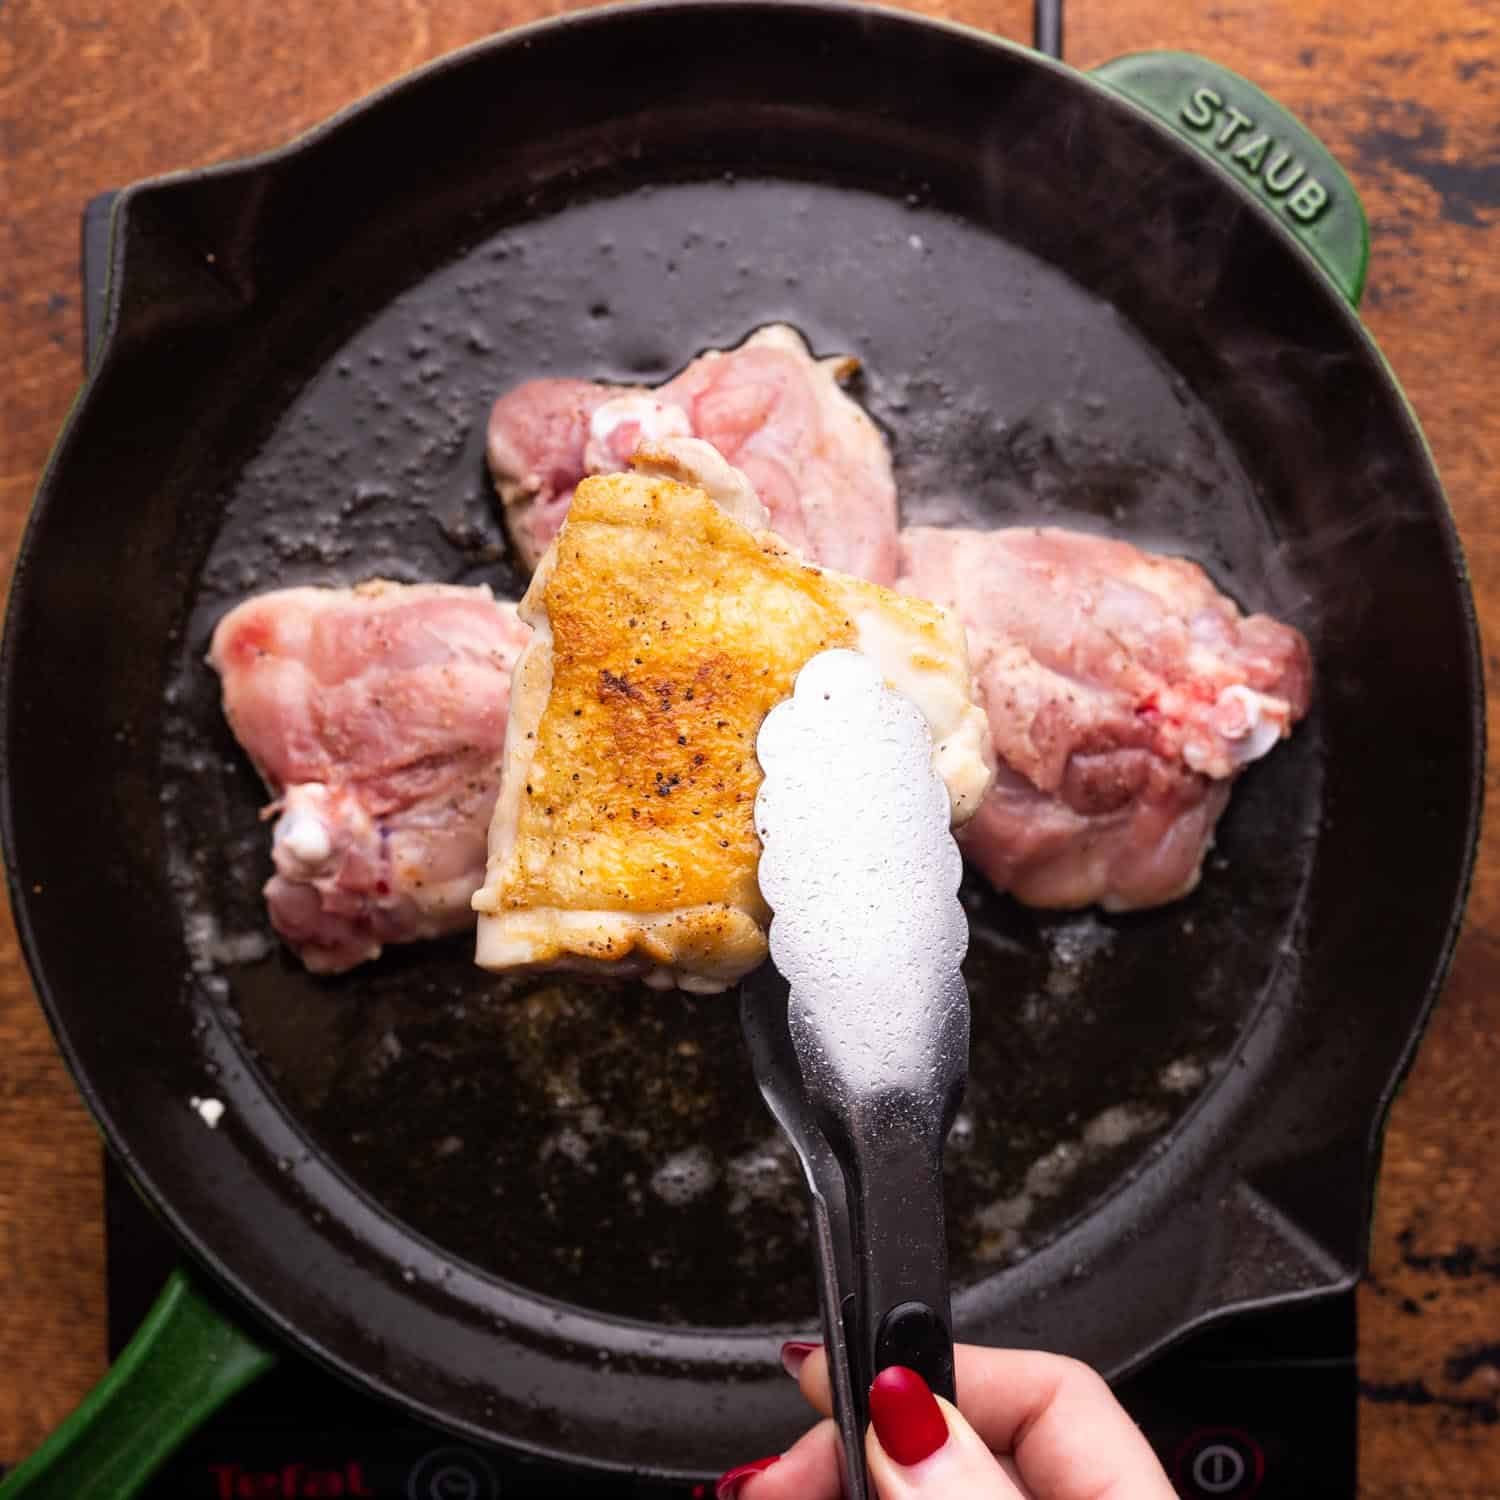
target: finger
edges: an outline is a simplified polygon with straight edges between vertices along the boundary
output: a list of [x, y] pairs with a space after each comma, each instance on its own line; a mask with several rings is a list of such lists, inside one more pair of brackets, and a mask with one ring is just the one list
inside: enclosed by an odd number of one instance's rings
[[1133, 1500], [1175, 1500], [1175, 1493], [1148, 1442], [1101, 1377], [1083, 1362], [1035, 1351], [987, 1350], [964, 1345], [958, 1352], [957, 1381], [962, 1410], [990, 1448], [1013, 1455], [1024, 1487], [1057, 1500], [1092, 1500], [1103, 1494], [1119, 1494]]
[[[800, 1344], [783, 1345], [782, 1357], [784, 1366], [794, 1372], [803, 1396], [816, 1411], [826, 1418], [833, 1415], [831, 1391], [825, 1350], [820, 1346], [807, 1346]], [[794, 1367], [787, 1353], [794, 1349], [802, 1351], [800, 1367]]]
[[[832, 1403], [826, 1353], [821, 1345], [799, 1342], [791, 1342], [784, 1345], [782, 1351], [783, 1366], [798, 1380], [802, 1395], [816, 1411], [825, 1416], [832, 1416]], [[972, 1419], [965, 1396], [972, 1378], [985, 1363], [1000, 1354], [1011, 1354], [1018, 1351], [1002, 1351], [966, 1345], [955, 1345], [956, 1375], [960, 1408]], [[981, 1433], [987, 1437], [982, 1423], [976, 1423]]]
[[[1017, 1470], [1027, 1488], [1048, 1494], [1051, 1500], [1086, 1500], [1131, 1481], [1130, 1500], [1172, 1500], [1173, 1491], [1151, 1447], [1100, 1377], [1082, 1362], [1036, 1351], [993, 1349], [958, 1344], [955, 1348], [957, 1392], [962, 1413], [990, 1450], [1015, 1457]], [[832, 1412], [825, 1355], [820, 1348], [805, 1357], [797, 1373], [803, 1396], [822, 1414]]]
[[731, 1470], [721, 1478], [716, 1489], [716, 1500], [841, 1500], [842, 1492], [837, 1452], [838, 1440], [836, 1428], [830, 1420], [816, 1425], [783, 1454], [762, 1468], [748, 1464]]
[[1012, 1482], [989, 1447], [954, 1407], [934, 1396], [920, 1376], [899, 1366], [883, 1370], [871, 1387], [871, 1426], [866, 1437], [866, 1455], [879, 1500], [1009, 1500], [1025, 1500], [1024, 1492]]
[[[795, 1341], [783, 1345], [782, 1361], [789, 1374], [798, 1379], [804, 1396], [815, 1408], [826, 1415], [831, 1413], [831, 1400], [826, 1361], [822, 1347], [813, 1343]], [[1003, 1471], [1019, 1489], [1019, 1478], [1015, 1463], [1009, 1456], [999, 1455], [998, 1460]]]

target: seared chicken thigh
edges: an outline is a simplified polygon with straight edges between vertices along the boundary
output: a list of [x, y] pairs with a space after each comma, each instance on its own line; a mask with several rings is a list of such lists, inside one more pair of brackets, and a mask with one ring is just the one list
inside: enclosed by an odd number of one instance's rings
[[990, 778], [985, 716], [973, 701], [962, 626], [942, 608], [807, 564], [774, 535], [742, 523], [758, 521], [756, 498], [745, 480], [703, 444], [669, 440], [640, 452], [635, 473], [588, 478], [578, 486], [566, 523], [539, 567], [519, 611], [536, 632], [515, 670], [501, 797], [495, 808], [486, 881], [472, 903], [480, 914], [477, 962], [493, 970], [552, 968], [644, 976], [649, 984], [709, 992], [723, 989], [764, 958], [769, 912], [756, 884], [759, 852], [752, 811], [761, 777], [754, 742], [765, 713], [790, 694], [796, 673], [814, 654], [838, 645], [866, 651], [926, 715], [934, 738], [934, 763], [949, 787], [956, 824], [977, 808]]
[[735, 350], [706, 352], [665, 385], [652, 389], [601, 385], [579, 380], [547, 379], [529, 382], [500, 397], [489, 418], [487, 449], [490, 468], [504, 507], [508, 529], [524, 561], [533, 568], [561, 525], [576, 485], [585, 475], [624, 471], [639, 443], [692, 435], [706, 440], [745, 475], [770, 512], [770, 529], [813, 562], [877, 582], [892, 583], [896, 574], [896, 492], [887, 448], [876, 426], [839, 385], [858, 365], [849, 357], [815, 360], [795, 329], [775, 325], [760, 329]]
[[966, 854], [995, 884], [1031, 906], [1068, 908], [1096, 903], [1115, 910], [1158, 905], [1192, 890], [1237, 772], [1275, 746], [1306, 711], [1312, 682], [1308, 646], [1300, 633], [1263, 615], [1244, 616], [1195, 563], [1145, 553], [1121, 540], [1051, 529], [970, 530], [913, 528], [902, 533], [901, 589], [956, 609], [967, 627], [971, 657], [992, 733], [997, 772], [983, 806], [959, 839]]
[[253, 597], [227, 614], [214, 631], [209, 660], [221, 678], [225, 716], [273, 796], [275, 873], [264, 888], [272, 926], [314, 972], [339, 972], [378, 955], [384, 944], [437, 936], [473, 925], [470, 899], [484, 874], [485, 832], [498, 790], [512, 668], [529, 634], [512, 604], [494, 601], [488, 589], [375, 582], [354, 589], [292, 588]]

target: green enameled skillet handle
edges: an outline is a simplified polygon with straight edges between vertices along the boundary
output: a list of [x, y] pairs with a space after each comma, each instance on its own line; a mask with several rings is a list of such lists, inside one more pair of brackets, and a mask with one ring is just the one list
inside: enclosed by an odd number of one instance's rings
[[1296, 117], [1255, 86], [1227, 68], [1191, 53], [1160, 51], [1125, 55], [1092, 69], [1091, 75], [1165, 123], [1271, 209], [1286, 230], [1311, 253], [1347, 300], [1357, 307], [1364, 286], [1369, 247], [1368, 223], [1352, 182], [1330, 153]]
[[190, 1275], [175, 1271], [139, 1330], [103, 1379], [43, 1445], [0, 1484], [1, 1500], [129, 1500], [208, 1415], [274, 1363], [277, 1355], [225, 1314], [196, 1287]]

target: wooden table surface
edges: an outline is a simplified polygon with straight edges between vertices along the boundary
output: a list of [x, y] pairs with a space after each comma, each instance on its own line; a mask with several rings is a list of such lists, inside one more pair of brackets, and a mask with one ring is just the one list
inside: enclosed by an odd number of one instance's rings
[[[275, 8], [222, 0], [140, 0], [112, 7], [92, 0], [4, 0], [0, 10], [0, 320], [6, 363], [0, 393], [0, 565], [7, 577], [38, 474], [78, 383], [81, 340], [77, 264], [80, 207], [101, 189], [270, 147], [414, 65], [508, 25], [565, 7], [552, 0], [298, 0]], [[1500, 4], [1470, 0], [1069, 0], [1067, 54], [1080, 67], [1145, 46], [1197, 49], [1244, 73], [1303, 116], [1349, 169], [1370, 212], [1374, 253], [1364, 313], [1426, 427], [1457, 516], [1487, 632], [1500, 614], [1500, 512], [1493, 478], [1500, 456]], [[1387, 1136], [1369, 1280], [1360, 1293], [1360, 1490], [1366, 1500], [1500, 1498], [1500, 883], [1491, 854], [1500, 807], [1493, 795], [1477, 879], [1452, 975]], [[73, 1405], [105, 1366], [100, 1147], [39, 1015], [7, 916], [0, 930], [0, 1462], [26, 1453]], [[1026, 40], [1030, 17], [1024, 0], [941, 0], [916, 7]]]

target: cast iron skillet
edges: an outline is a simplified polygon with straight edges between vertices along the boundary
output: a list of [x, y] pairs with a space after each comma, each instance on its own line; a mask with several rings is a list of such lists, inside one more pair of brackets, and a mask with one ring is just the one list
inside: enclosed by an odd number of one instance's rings
[[[814, 1308], [791, 1183], [741, 1056], [731, 1007], [617, 987], [499, 986], [472, 971], [464, 942], [396, 954], [339, 982], [314, 982], [262, 938], [260, 792], [221, 724], [202, 654], [213, 619], [244, 593], [282, 583], [394, 576], [517, 585], [485, 487], [479, 434], [488, 401], [513, 380], [550, 372], [651, 380], [776, 318], [867, 364], [861, 395], [892, 437], [907, 519], [1098, 526], [1200, 558], [1242, 603], [1288, 616], [1311, 636], [1319, 673], [1313, 716], [1239, 787], [1201, 890], [1177, 907], [1127, 918], [1031, 915], [973, 886], [974, 1076], [949, 1181], [959, 1335], [1067, 1349], [1117, 1373], [1216, 1315], [1347, 1287], [1359, 1273], [1380, 1124], [1450, 954], [1474, 848], [1483, 734], [1475, 630], [1458, 542], [1416, 423], [1351, 306], [1363, 281], [1365, 224], [1346, 178], [1288, 115], [1232, 74], [1183, 55], [1123, 59], [1092, 79], [992, 38], [894, 13], [828, 4], [634, 6], [525, 29], [443, 60], [272, 156], [133, 188], [115, 210], [105, 346], [42, 483], [14, 581], [2, 664], [5, 853], [21, 940], [58, 1040], [114, 1151], [189, 1252], [284, 1341], [436, 1423], [580, 1464], [695, 1476], [784, 1443], [805, 1419], [774, 1349]], [[237, 1381], [263, 1362], [180, 1283], [153, 1332], [177, 1356], [207, 1341]], [[192, 1100], [224, 1104], [212, 1129]]]

